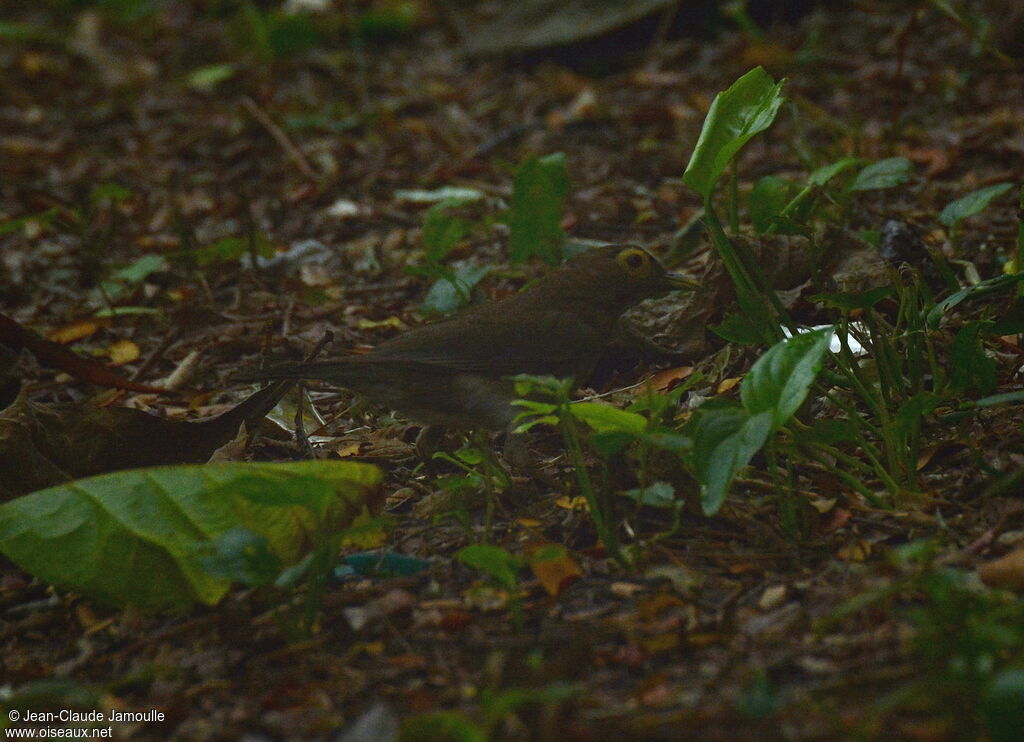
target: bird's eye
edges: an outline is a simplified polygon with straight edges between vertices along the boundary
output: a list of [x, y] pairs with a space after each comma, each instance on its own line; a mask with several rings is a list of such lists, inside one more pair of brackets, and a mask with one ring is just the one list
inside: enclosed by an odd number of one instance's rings
[[624, 250], [619, 253], [617, 257], [617, 261], [622, 268], [628, 273], [632, 275], [643, 275], [649, 270], [650, 258], [645, 251], [635, 248]]

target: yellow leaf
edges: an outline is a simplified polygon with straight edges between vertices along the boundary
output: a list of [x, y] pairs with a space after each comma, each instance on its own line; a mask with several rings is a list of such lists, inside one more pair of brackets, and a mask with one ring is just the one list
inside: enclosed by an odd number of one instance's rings
[[107, 351], [110, 357], [112, 365], [117, 366], [123, 365], [137, 360], [140, 356], [141, 352], [137, 344], [130, 340], [123, 339], [114, 343], [108, 347]]
[[731, 377], [721, 381], [716, 390], [716, 394], [723, 394], [729, 391], [739, 384], [742, 378], [743, 377]]
[[56, 329], [47, 334], [47, 338], [52, 341], [66, 345], [81, 339], [87, 338], [94, 334], [101, 328], [110, 326], [110, 319], [87, 319], [73, 322]]

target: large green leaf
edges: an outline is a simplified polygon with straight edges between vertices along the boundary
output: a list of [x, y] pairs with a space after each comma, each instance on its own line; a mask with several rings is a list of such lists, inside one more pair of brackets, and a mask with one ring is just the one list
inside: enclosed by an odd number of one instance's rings
[[569, 408], [574, 417], [586, 423], [598, 433], [615, 432], [625, 432], [638, 437], [646, 430], [647, 422], [645, 417], [637, 413], [623, 410], [606, 403], [588, 402], [573, 403]]
[[890, 188], [903, 183], [909, 179], [913, 171], [913, 164], [904, 157], [894, 157], [881, 160], [864, 167], [849, 186], [849, 191], [860, 191]]
[[747, 413], [752, 416], [765, 412], [771, 412], [772, 427], [777, 428], [786, 422], [797, 410], [805, 399], [809, 389], [821, 368], [824, 355], [828, 349], [833, 330], [829, 327], [788, 338], [776, 344], [755, 362], [741, 385], [741, 400]]
[[701, 499], [703, 512], [710, 516], [717, 512], [723, 503], [729, 487], [735, 475], [747, 465], [756, 452], [762, 448], [772, 430], [772, 416], [769, 410], [753, 416], [738, 408], [708, 410], [701, 417], [694, 434], [693, 464], [696, 476], [701, 486]]
[[961, 221], [977, 214], [984, 210], [992, 201], [1008, 191], [1014, 186], [1010, 183], [1002, 183], [979, 189], [950, 203], [942, 211], [939, 218], [942, 223], [949, 227], [954, 227]]
[[516, 172], [509, 210], [505, 217], [510, 227], [509, 249], [512, 263], [518, 263], [536, 255], [553, 266], [562, 260], [562, 246], [565, 238], [561, 223], [569, 188], [569, 183], [564, 154], [559, 152], [540, 158], [535, 155], [528, 156], [520, 165]]
[[716, 183], [730, 161], [748, 140], [771, 125], [785, 97], [780, 94], [784, 80], [776, 82], [760, 67], [756, 67], [740, 78], [725, 91], [717, 95], [705, 119], [701, 133], [683, 177], [684, 182], [708, 200]]
[[154, 608], [186, 606], [194, 602], [216, 604], [230, 587], [229, 581], [211, 575], [201, 567], [201, 554], [209, 554], [209, 545], [233, 529], [243, 528], [265, 539], [269, 551], [285, 564], [297, 561], [325, 527], [343, 528], [361, 509], [382, 478], [378, 468], [353, 462], [303, 462], [286, 464], [225, 464], [150, 468], [117, 472], [67, 483], [20, 497], [0, 506], [0, 551], [28, 572], [57, 586], [71, 589], [108, 603]]

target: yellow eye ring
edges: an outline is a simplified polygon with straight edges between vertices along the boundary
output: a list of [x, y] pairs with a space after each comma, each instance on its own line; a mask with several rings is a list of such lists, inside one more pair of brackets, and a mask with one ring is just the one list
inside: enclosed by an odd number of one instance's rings
[[635, 248], [628, 248], [619, 252], [616, 257], [616, 261], [623, 270], [632, 275], [645, 275], [650, 272], [651, 259], [648, 253], [641, 249]]

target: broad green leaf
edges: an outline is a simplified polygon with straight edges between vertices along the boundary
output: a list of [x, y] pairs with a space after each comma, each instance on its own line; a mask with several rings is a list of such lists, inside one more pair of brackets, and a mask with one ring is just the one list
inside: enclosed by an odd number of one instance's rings
[[444, 277], [438, 278], [429, 290], [419, 309], [425, 314], [449, 314], [468, 303], [475, 287], [490, 270], [489, 266], [483, 265], [465, 265], [452, 272], [452, 278]]
[[765, 234], [773, 223], [774, 218], [780, 215], [784, 208], [800, 189], [796, 184], [791, 181], [775, 176], [765, 176], [758, 180], [750, 194], [750, 206], [749, 210], [751, 222], [758, 234]]
[[518, 571], [523, 565], [523, 560], [519, 557], [500, 547], [488, 544], [475, 544], [464, 548], [456, 553], [456, 558], [465, 564], [487, 574], [505, 588], [511, 590], [516, 588], [518, 581]]
[[808, 177], [808, 184], [813, 185], [824, 186], [835, 176], [855, 166], [861, 162], [860, 158], [852, 157], [845, 157], [837, 161], [814, 170]]
[[773, 429], [780, 427], [798, 410], [822, 366], [824, 354], [828, 350], [833, 329], [828, 327], [782, 340], [767, 351], [751, 368], [741, 385], [740, 396], [745, 410], [752, 416], [766, 412], [770, 413]]
[[756, 452], [763, 447], [772, 430], [772, 414], [769, 410], [753, 416], [738, 408], [726, 408], [706, 411], [699, 420], [694, 433], [694, 448], [692, 456], [695, 474], [701, 486], [701, 501], [704, 514], [710, 516], [717, 512], [723, 503], [729, 487], [735, 475], [747, 465]]
[[907, 181], [913, 172], [913, 167], [910, 161], [902, 157], [892, 157], [870, 164], [858, 173], [848, 190], [853, 191], [861, 191], [891, 188]]
[[760, 67], [756, 67], [740, 78], [725, 91], [717, 95], [705, 119], [701, 133], [683, 177], [684, 183], [709, 200], [715, 185], [729, 163], [750, 138], [769, 127], [785, 97], [780, 94], [784, 80], [776, 82]]
[[939, 217], [940, 221], [948, 227], [954, 227], [961, 221], [979, 213], [989, 206], [992, 201], [1013, 188], [1013, 183], [1003, 183], [982, 188], [950, 203], [944, 208]]
[[234, 529], [244, 529], [264, 539], [270, 552], [284, 564], [296, 562], [325, 526], [342, 527], [355, 516], [382, 477], [377, 467], [351, 462], [320, 461], [282, 464], [227, 464], [149, 468], [117, 472], [79, 480], [20, 497], [0, 506], [0, 551], [28, 572], [52, 584], [85, 594], [106, 603], [150, 608], [181, 607], [197, 602], [215, 605], [230, 587], [230, 581], [210, 574], [202, 567], [201, 556], [210, 554], [210, 545]]
[[200, 565], [210, 576], [230, 582], [240, 582], [251, 587], [267, 584], [275, 579], [279, 575], [282, 565], [281, 561], [270, 549], [268, 542], [264, 537], [245, 528], [231, 528], [214, 540], [197, 549], [195, 555]]
[[572, 404], [569, 408], [573, 416], [587, 424], [598, 433], [617, 432], [624, 432], [636, 436], [641, 435], [646, 429], [647, 421], [642, 415], [620, 409], [609, 404], [592, 402], [579, 402]]
[[514, 265], [537, 255], [553, 266], [561, 261], [563, 244], [565, 237], [561, 224], [569, 189], [569, 181], [564, 154], [559, 152], [540, 158], [530, 154], [519, 166], [516, 172], [509, 210], [504, 216], [510, 228], [509, 248], [511, 261]]

